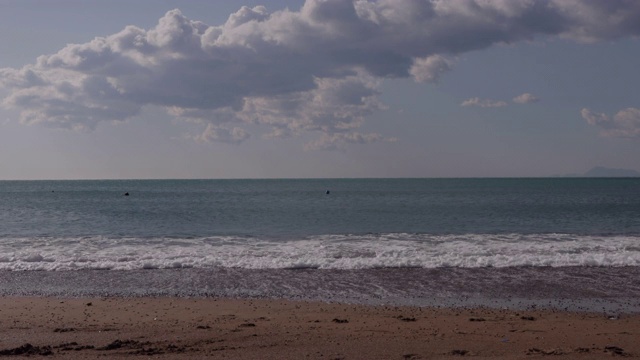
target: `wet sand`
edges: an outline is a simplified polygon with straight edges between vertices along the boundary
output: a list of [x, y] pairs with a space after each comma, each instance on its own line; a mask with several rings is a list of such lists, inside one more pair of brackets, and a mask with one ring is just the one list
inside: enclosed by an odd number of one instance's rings
[[640, 357], [640, 314], [612, 314], [547, 310], [513, 310], [454, 308], [394, 307], [271, 300], [244, 300], [205, 298], [190, 299], [166, 297], [117, 298], [87, 298], [15, 297], [0, 297], [0, 356], [23, 356], [50, 355], [54, 358], [84, 359], [148, 357], [166, 359], [218, 358], [233, 359], [458, 359], [462, 357], [520, 359], [598, 359], [614, 357]]

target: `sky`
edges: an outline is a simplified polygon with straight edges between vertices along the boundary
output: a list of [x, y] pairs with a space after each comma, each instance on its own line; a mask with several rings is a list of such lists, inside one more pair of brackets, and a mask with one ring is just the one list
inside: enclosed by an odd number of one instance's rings
[[0, 0], [0, 180], [29, 179], [293, 178], [388, 177], [539, 177], [583, 173], [596, 166], [640, 170], [640, 2], [635, 0], [259, 0], [242, 1], [114, 0]]

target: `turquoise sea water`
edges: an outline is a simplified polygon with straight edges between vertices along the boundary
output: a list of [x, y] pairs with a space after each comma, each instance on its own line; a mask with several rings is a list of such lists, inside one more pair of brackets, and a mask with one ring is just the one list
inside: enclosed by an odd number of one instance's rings
[[0, 271], [0, 294], [171, 294], [294, 297], [369, 299], [400, 299], [397, 303], [424, 303], [430, 295], [442, 300], [452, 294], [486, 298], [487, 289], [510, 297], [536, 293], [530, 283], [543, 284], [537, 297], [640, 297], [640, 178], [544, 178], [538, 179], [320, 179], [298, 180], [125, 180], [83, 181], [0, 181]]

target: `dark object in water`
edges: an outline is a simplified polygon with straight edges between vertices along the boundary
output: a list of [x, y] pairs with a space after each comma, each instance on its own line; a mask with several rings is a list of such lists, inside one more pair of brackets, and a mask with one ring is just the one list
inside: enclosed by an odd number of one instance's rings
[[328, 190], [327, 189], [325, 194], [328, 194], [326, 195], [330, 194], [330, 191]]
[[129, 194], [130, 193], [126, 192], [122, 195], [125, 196], [129, 196]]

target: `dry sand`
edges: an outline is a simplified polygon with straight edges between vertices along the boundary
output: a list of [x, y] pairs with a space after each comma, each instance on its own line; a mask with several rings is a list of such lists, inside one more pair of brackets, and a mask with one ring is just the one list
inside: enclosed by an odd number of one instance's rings
[[640, 314], [624, 315], [611, 319], [602, 314], [549, 311], [523, 311], [484, 309], [444, 309], [401, 307], [389, 307], [265, 300], [146, 298], [69, 299], [0, 297], [0, 357], [49, 355], [54, 358], [84, 359], [89, 358], [129, 358], [148, 357], [166, 359], [220, 358], [231, 359], [455, 359], [470, 357], [477, 359], [501, 358], [510, 359], [596, 359], [640, 356]]

